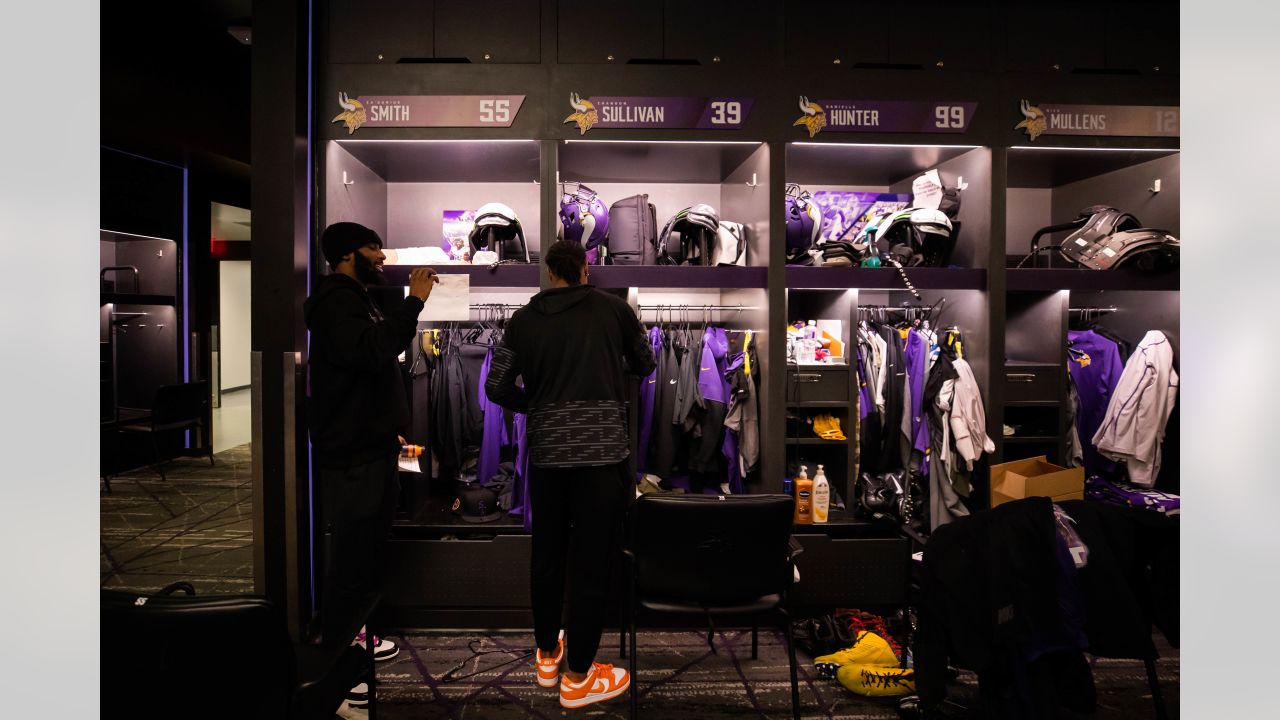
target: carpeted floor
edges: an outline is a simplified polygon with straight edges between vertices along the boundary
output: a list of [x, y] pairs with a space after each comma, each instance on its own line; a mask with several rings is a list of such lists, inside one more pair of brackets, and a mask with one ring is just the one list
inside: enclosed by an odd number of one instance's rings
[[[179, 579], [194, 583], [200, 594], [253, 592], [250, 455], [247, 444], [216, 455], [212, 469], [205, 459], [179, 459], [167, 465], [168, 482], [146, 469], [112, 478], [113, 493], [101, 496], [101, 574], [102, 586], [151, 592]], [[525, 632], [410, 631], [391, 635], [402, 647], [399, 657], [379, 665], [381, 718], [387, 720], [565, 718], [555, 692], [536, 687], [530, 658], [509, 662], [533, 648], [532, 634]], [[786, 718], [791, 715], [788, 667], [780, 636], [762, 630], [759, 661], [750, 660], [750, 633], [731, 629], [718, 632], [714, 654], [699, 632], [644, 632], [640, 633], [639, 716], [664, 720], [718, 720], [722, 718]], [[800, 684], [802, 717], [835, 720], [897, 718], [896, 701], [862, 698], [815, 674], [809, 658], [801, 655]], [[1097, 659], [1094, 666], [1101, 719], [1153, 718], [1143, 665], [1139, 662]], [[1158, 669], [1171, 718], [1178, 718], [1179, 654], [1157, 637], [1161, 658]], [[626, 697], [573, 713], [590, 719], [627, 717]], [[952, 686], [953, 699], [976, 707], [977, 679], [967, 672]], [[618, 655], [616, 635], [606, 634], [598, 659], [626, 667]], [[364, 712], [344, 710], [343, 717], [363, 720]]]
[[[568, 716], [559, 706], [556, 692], [537, 687], [528, 653], [534, 641], [529, 633], [409, 632], [391, 637], [401, 644], [400, 656], [379, 666], [380, 694], [379, 717], [387, 720], [557, 718]], [[746, 717], [783, 718], [791, 716], [787, 657], [779, 635], [761, 630], [759, 661], [750, 660], [750, 633], [728, 629], [717, 634], [714, 654], [699, 632], [641, 632], [639, 662], [639, 716], [664, 720], [715, 720]], [[802, 717], [841, 720], [897, 718], [896, 700], [863, 698], [848, 691], [834, 681], [818, 677], [808, 658], [800, 656], [800, 686]], [[1098, 659], [1093, 669], [1099, 697], [1098, 719], [1154, 717], [1141, 662]], [[1159, 672], [1171, 717], [1177, 718], [1179, 668], [1177, 651], [1162, 645]], [[977, 677], [965, 672], [951, 689], [951, 697], [963, 704], [976, 707]], [[576, 713], [595, 718], [627, 717], [628, 705], [625, 697]], [[598, 660], [625, 667], [625, 660], [618, 657], [617, 636], [606, 634]], [[365, 713], [344, 710], [343, 717], [360, 719]]]
[[244, 445], [216, 454], [212, 468], [206, 458], [180, 458], [165, 465], [168, 480], [162, 481], [156, 472], [147, 468], [112, 477], [112, 492], [100, 495], [101, 579], [102, 587], [150, 592], [176, 581], [192, 582], [199, 594], [246, 593], [253, 592], [252, 501], [250, 445]]

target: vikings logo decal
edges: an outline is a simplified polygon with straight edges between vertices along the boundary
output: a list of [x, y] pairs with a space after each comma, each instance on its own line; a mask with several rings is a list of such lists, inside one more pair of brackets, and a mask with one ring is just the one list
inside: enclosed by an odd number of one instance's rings
[[571, 93], [570, 103], [575, 111], [564, 119], [562, 123], [575, 122], [577, 125], [582, 136], [598, 122], [597, 110], [591, 102], [580, 98], [577, 93]]
[[366, 112], [363, 104], [356, 100], [350, 99], [345, 93], [339, 92], [339, 104], [344, 111], [333, 118], [330, 122], [343, 122], [347, 129], [349, 135], [365, 123], [366, 119]]
[[812, 138], [826, 126], [826, 115], [824, 109], [816, 103], [810, 102], [806, 96], [799, 96], [799, 106], [804, 114], [794, 122], [793, 126], [803, 125], [808, 131], [809, 137]]
[[1025, 99], [1021, 101], [1020, 109], [1025, 119], [1016, 125], [1014, 129], [1025, 129], [1032, 142], [1047, 129], [1047, 119], [1045, 113], [1037, 107], [1032, 105]]

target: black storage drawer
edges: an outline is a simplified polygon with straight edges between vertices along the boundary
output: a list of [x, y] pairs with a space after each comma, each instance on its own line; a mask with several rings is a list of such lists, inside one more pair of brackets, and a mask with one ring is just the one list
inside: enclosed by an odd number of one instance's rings
[[1062, 368], [1056, 365], [1050, 366], [1005, 366], [1005, 402], [1060, 402], [1059, 392], [1063, 381]]
[[786, 399], [788, 403], [800, 403], [822, 401], [848, 401], [850, 380], [848, 367], [812, 367], [788, 368], [786, 391]]
[[384, 557], [383, 605], [395, 607], [408, 607], [522, 609], [530, 606], [529, 581], [531, 537], [527, 535], [500, 535], [490, 540], [455, 540], [395, 539], [386, 543]]
[[796, 607], [859, 607], [902, 604], [905, 598], [909, 568], [908, 541], [901, 538], [837, 539], [825, 535], [797, 535], [796, 538], [805, 549], [795, 560], [800, 574], [800, 582], [793, 587], [788, 600]]

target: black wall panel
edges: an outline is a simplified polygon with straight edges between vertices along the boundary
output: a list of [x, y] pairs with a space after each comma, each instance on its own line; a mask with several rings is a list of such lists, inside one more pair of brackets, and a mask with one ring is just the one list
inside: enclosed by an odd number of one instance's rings
[[558, 62], [568, 64], [626, 63], [630, 59], [657, 59], [662, 57], [662, 0], [621, 0], [604, 4], [590, 0], [559, 0], [557, 22]]
[[722, 64], [740, 66], [757, 66], [771, 64], [777, 51], [773, 38], [776, 17], [780, 17], [776, 4], [765, 0], [701, 0], [695, 3], [684, 0], [666, 0], [663, 9], [663, 46], [665, 59], [694, 59], [705, 65], [714, 65], [718, 56]]
[[1179, 25], [1178, 4], [1176, 0], [1126, 0], [1108, 4], [1106, 19], [1105, 56], [1107, 68], [1114, 70], [1135, 70], [1142, 73], [1178, 73]]
[[[991, 0], [954, 0], [950, 2], [925, 2], [913, 3], [913, 17], [920, 21], [896, 21], [883, 23], [883, 30], [889, 36], [888, 59], [890, 64], [934, 69], [940, 61], [944, 70], [987, 70], [991, 65], [990, 35], [993, 17]], [[858, 33], [860, 39], [872, 33], [865, 31]]]
[[434, 34], [435, 55], [439, 58], [466, 58], [475, 63], [540, 63], [540, 0], [437, 0], [435, 5]]
[[882, 65], [889, 62], [889, 33], [883, 19], [885, 15], [882, 5], [879, 10], [868, 1], [834, 3], [817, 10], [809, 3], [791, 0], [785, 4], [785, 42], [786, 64], [789, 68], [833, 67], [838, 58], [842, 67], [848, 67], [860, 63]]
[[1009, 70], [1044, 72], [1069, 71], [1076, 69], [1100, 69], [1105, 67], [1104, 47], [1106, 4], [1097, 0], [1088, 0], [1081, 2], [1050, 4], [1001, 4], [1006, 21], [1006, 65]]
[[432, 0], [378, 0], [374, 2], [364, 2], [360, 0], [330, 0], [328, 59], [334, 63], [393, 63], [402, 58], [428, 58], [434, 56], [433, 37], [433, 23], [434, 5]]
[[181, 168], [148, 160], [109, 149], [104, 147], [100, 153], [100, 212], [102, 229], [177, 240], [182, 238], [183, 204], [183, 172]]

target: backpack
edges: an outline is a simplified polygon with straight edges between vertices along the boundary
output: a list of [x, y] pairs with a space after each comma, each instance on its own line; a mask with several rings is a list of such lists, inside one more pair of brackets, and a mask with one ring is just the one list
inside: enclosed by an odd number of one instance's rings
[[640, 194], [621, 199], [611, 204], [608, 211], [609, 232], [604, 245], [608, 252], [602, 253], [609, 265], [656, 265], [656, 210], [654, 205], [648, 202], [648, 194]]
[[746, 266], [747, 259], [746, 227], [742, 224], [730, 221], [721, 221], [717, 229], [716, 240], [711, 252], [711, 265], [720, 266]]
[[667, 221], [657, 241], [658, 264], [667, 265], [711, 265], [712, 248], [716, 246], [719, 220], [715, 209], [705, 204], [696, 204], [677, 213]]

